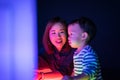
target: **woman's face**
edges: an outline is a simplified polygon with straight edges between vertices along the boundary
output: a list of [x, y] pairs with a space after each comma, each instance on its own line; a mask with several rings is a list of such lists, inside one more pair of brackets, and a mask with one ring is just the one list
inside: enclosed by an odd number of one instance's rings
[[59, 23], [57, 23], [53, 25], [49, 32], [49, 37], [51, 42], [58, 50], [59, 51], [60, 51], [66, 42], [67, 38], [65, 29], [63, 25]]

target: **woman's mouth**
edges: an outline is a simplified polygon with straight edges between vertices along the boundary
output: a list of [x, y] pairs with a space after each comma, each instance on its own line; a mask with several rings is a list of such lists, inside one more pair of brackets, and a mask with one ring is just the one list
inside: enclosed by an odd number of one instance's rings
[[62, 43], [62, 40], [57, 40], [56, 43], [58, 44]]

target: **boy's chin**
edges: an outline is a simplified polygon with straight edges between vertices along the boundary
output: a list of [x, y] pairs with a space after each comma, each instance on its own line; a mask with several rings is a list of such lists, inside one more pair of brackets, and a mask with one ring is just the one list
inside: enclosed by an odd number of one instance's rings
[[78, 48], [78, 46], [74, 44], [68, 44], [73, 48]]
[[69, 44], [72, 48], [77, 48], [73, 45]]

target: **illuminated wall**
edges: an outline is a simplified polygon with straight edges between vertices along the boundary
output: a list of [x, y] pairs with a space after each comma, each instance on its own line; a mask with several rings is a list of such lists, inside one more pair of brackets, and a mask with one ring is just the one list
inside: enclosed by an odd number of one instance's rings
[[33, 74], [33, 67], [34, 69], [37, 65], [36, 62], [37, 64], [36, 58], [37, 60], [37, 29], [36, 8], [36, 4], [35, 0], [0, 0], [0, 80], [32, 80]]

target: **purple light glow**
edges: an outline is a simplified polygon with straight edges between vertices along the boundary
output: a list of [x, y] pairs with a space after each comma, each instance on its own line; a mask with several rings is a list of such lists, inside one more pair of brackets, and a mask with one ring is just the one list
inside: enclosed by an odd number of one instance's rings
[[4, 0], [3, 3], [1, 0], [0, 4], [2, 4], [2, 6], [0, 6], [0, 80], [32, 80], [33, 74], [33, 69], [37, 67], [37, 63], [36, 58], [37, 60], [37, 30], [36, 8], [36, 4], [35, 0], [21, 0], [23, 1], [17, 0], [9, 0], [12, 2], [8, 2], [8, 0]]

